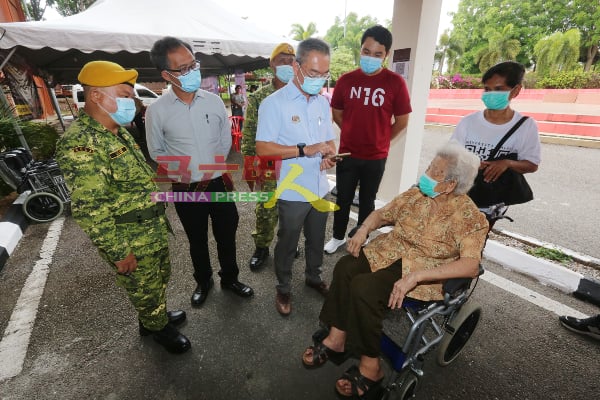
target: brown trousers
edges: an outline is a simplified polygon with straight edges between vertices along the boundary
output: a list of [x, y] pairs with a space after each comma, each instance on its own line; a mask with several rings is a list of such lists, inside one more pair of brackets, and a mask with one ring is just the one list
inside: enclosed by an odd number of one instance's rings
[[321, 310], [320, 319], [325, 325], [335, 327], [347, 333], [346, 348], [358, 356], [378, 357], [380, 353], [380, 342], [382, 331], [382, 324], [387, 308], [388, 300], [394, 284], [402, 275], [402, 264], [400, 259], [386, 268], [372, 273], [367, 259], [361, 249], [358, 259], [349, 254], [341, 258], [337, 263], [335, 267], [329, 293]]

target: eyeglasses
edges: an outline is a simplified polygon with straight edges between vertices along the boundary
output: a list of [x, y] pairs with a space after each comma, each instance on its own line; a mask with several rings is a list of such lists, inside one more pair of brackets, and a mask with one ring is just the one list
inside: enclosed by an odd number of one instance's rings
[[304, 78], [308, 77], [314, 79], [322, 79], [329, 80], [331, 75], [330, 74], [329, 72], [323, 75], [318, 75], [316, 76], [306, 73], [306, 75], [301, 65], [299, 65], [299, 68]]
[[194, 63], [188, 66], [185, 66], [179, 69], [167, 69], [169, 68], [165, 69], [170, 72], [178, 72], [182, 75], [185, 75], [192, 71], [196, 71], [196, 70], [200, 69], [200, 61], [196, 60], [195, 59]]

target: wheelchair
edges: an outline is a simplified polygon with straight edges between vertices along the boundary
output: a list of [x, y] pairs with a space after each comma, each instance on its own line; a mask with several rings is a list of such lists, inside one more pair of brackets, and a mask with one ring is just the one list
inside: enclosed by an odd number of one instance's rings
[[22, 205], [23, 214], [31, 221], [40, 223], [49, 222], [59, 217], [71, 200], [62, 174], [55, 160], [38, 161], [34, 160], [30, 152], [24, 148], [18, 148], [0, 153], [0, 176], [5, 182], [19, 193], [28, 193]]
[[[458, 278], [450, 279], [443, 284], [444, 299], [439, 301], [425, 302], [405, 297], [401, 309], [388, 311], [388, 316], [383, 320], [384, 325], [381, 340], [382, 359], [387, 362], [391, 373], [387, 374], [384, 383], [381, 388], [365, 397], [371, 400], [403, 400], [415, 397], [420, 381], [424, 375], [423, 367], [426, 355], [435, 351], [437, 364], [444, 367], [452, 363], [461, 353], [478, 326], [482, 316], [482, 307], [469, 299], [477, 284], [480, 275], [485, 272], [480, 264], [478, 278]], [[482, 210], [491, 226], [499, 219], [512, 219], [505, 215], [507, 207], [501, 203]], [[324, 339], [328, 333], [327, 327], [322, 327], [314, 333], [312, 338], [315, 343]], [[404, 337], [403, 341], [396, 339]]]
[[[432, 302], [423, 302], [408, 298], [404, 301], [398, 314], [411, 324], [400, 324], [409, 327], [405, 340], [400, 344], [393, 339], [399, 335], [389, 332], [399, 328], [397, 323], [385, 325], [381, 340], [382, 356], [393, 370], [377, 399], [385, 400], [403, 400], [415, 397], [420, 381], [424, 375], [423, 368], [426, 354], [435, 351], [437, 364], [444, 367], [456, 360], [475, 331], [482, 316], [482, 307], [469, 299], [477, 284], [479, 278], [457, 278], [446, 281], [443, 286], [444, 300]], [[491, 226], [498, 220], [511, 218], [505, 215], [507, 207], [501, 203], [482, 210]], [[479, 276], [484, 273], [483, 266], [479, 265]]]

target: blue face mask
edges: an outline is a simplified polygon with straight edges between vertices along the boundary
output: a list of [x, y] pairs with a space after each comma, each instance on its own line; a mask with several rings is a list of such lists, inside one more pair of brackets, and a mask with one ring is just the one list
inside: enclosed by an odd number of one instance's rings
[[293, 77], [294, 75], [294, 71], [292, 66], [290, 65], [279, 65], [281, 66], [276, 66], [276, 71], [275, 75], [280, 81], [284, 83], [288, 83]]
[[437, 197], [440, 193], [434, 190], [436, 186], [437, 186], [439, 182], [424, 173], [420, 178], [418, 186], [422, 193], [427, 196], [433, 198]]
[[380, 69], [382, 65], [383, 59], [369, 56], [361, 55], [360, 60], [360, 66], [363, 72], [367, 74], [371, 74], [375, 72], [379, 69]]
[[180, 88], [184, 91], [189, 93], [196, 92], [200, 88], [201, 84], [201, 74], [199, 69], [195, 70], [190, 70], [187, 74], [177, 77], [181, 85]]
[[100, 108], [109, 114], [109, 115], [117, 124], [121, 125], [125, 125], [131, 122], [135, 116], [136, 112], [135, 102], [132, 98], [128, 98], [114, 97], [107, 94], [106, 95], [116, 100], [117, 110], [113, 113], [109, 112], [99, 105]]
[[301, 86], [301, 89], [305, 92], [310, 95], [314, 95], [318, 94], [326, 82], [326, 78], [318, 78], [304, 77], [304, 82]]
[[510, 91], [489, 91], [482, 94], [482, 100], [487, 109], [494, 110], [502, 110], [507, 108], [509, 104], [509, 99]]

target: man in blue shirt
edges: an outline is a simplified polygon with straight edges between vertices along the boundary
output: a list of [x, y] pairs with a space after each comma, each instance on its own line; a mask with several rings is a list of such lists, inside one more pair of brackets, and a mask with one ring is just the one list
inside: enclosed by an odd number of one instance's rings
[[281, 315], [289, 315], [291, 311], [291, 281], [292, 267], [300, 234], [303, 228], [306, 241], [305, 251], [306, 259], [305, 284], [323, 295], [327, 294], [328, 286], [321, 278], [321, 270], [325, 230], [328, 214], [322, 204], [329, 188], [325, 170], [334, 166], [336, 161], [328, 157], [336, 154], [329, 102], [318, 93], [329, 78], [330, 50], [328, 44], [319, 39], [309, 38], [298, 45], [293, 79], [284, 87], [267, 98], [260, 104], [256, 140], [256, 152], [258, 156], [282, 158], [278, 181], [278, 188], [276, 192], [279, 221], [278, 239], [274, 253], [275, 272], [278, 280], [276, 300], [276, 308]]

